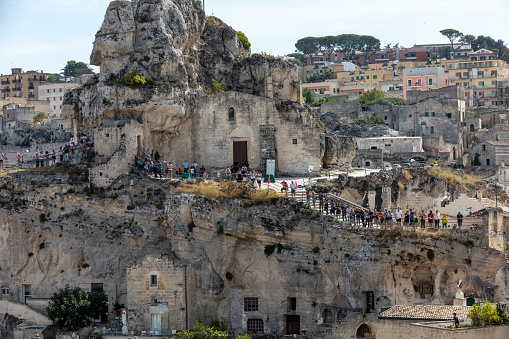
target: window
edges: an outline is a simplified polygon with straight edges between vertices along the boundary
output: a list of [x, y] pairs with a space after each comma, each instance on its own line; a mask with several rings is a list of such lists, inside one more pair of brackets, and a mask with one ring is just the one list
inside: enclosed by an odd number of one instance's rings
[[53, 92], [56, 92], [56, 89], [53, 89]]
[[262, 319], [248, 319], [247, 324], [247, 333], [250, 334], [263, 334], [263, 330], [264, 328]]
[[366, 313], [370, 313], [370, 312], [374, 311], [375, 307], [374, 306], [374, 293], [370, 291], [371, 292], [363, 292], [364, 302], [364, 309]]
[[434, 126], [430, 126], [430, 134], [432, 135], [436, 134], [434, 133], [435, 131]]
[[47, 91], [48, 94], [50, 92], [48, 88]]
[[412, 85], [412, 81], [410, 80], [408, 80], [408, 86], [411, 87]]
[[2, 287], [1, 291], [1, 295], [9, 295], [9, 288], [7, 287]]
[[328, 309], [325, 309], [322, 314], [323, 322], [325, 324], [332, 324], [333, 322], [333, 316], [332, 312]]
[[59, 92], [62, 92], [64, 90], [61, 88], [59, 88]]
[[296, 145], [297, 143], [297, 139], [293, 139], [292, 142], [292, 144]]
[[244, 298], [244, 311], [246, 312], [257, 311], [259, 310], [258, 305], [258, 298]]
[[228, 116], [229, 122], [234, 122], [235, 120], [235, 109], [232, 107], [230, 107], [228, 111]]
[[158, 279], [157, 275], [150, 275], [150, 286], [157, 286], [158, 283], [157, 279], [158, 281], [157, 277]]
[[288, 311], [296, 311], [296, 298], [288, 298]]
[[409, 114], [409, 118], [412, 118], [412, 114]]
[[387, 116], [384, 116], [384, 120], [387, 120], [388, 119]]
[[152, 306], [156, 306], [158, 303], [157, 297], [153, 296], [151, 298], [151, 304]]
[[484, 145], [482, 145], [482, 150], [485, 151], [486, 151], [486, 146]]
[[375, 79], [377, 79], [377, 75], [373, 75], [373, 79], [377, 80]]
[[366, 76], [366, 79], [369, 80], [370, 78], [370, 76]]
[[450, 119], [452, 119], [452, 113], [446, 113], [446, 117]]
[[486, 159], [486, 165], [489, 166], [490, 166], [490, 159]]
[[429, 85], [433, 85], [433, 79], [429, 79], [428, 82]]

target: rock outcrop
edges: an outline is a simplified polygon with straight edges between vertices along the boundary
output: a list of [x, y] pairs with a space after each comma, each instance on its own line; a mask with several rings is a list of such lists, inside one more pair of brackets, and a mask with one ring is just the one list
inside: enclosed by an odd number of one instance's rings
[[[295, 298], [302, 329], [311, 334], [327, 330], [323, 314], [326, 309], [347, 314], [362, 312], [366, 293], [373, 292], [377, 307], [417, 303], [450, 304], [455, 295], [457, 282], [462, 279], [465, 296], [482, 300], [501, 301], [507, 298], [507, 263], [503, 252], [489, 247], [488, 231], [451, 230], [447, 236], [429, 233], [348, 229], [289, 200], [258, 204], [242, 199], [212, 200], [202, 196], [171, 192], [173, 186], [135, 176], [127, 176], [120, 180], [106, 193], [87, 194], [75, 193], [85, 189], [85, 184], [70, 184], [80, 180], [79, 170], [77, 174], [35, 175], [15, 174], [11, 179], [1, 178], [0, 243], [4, 252], [0, 261], [0, 279], [15, 300], [21, 298], [21, 284], [31, 284], [33, 297], [46, 298], [69, 282], [89, 289], [91, 283], [102, 283], [111, 303], [119, 300], [141, 318], [131, 319], [133, 324], [146, 324], [145, 315], [135, 311], [147, 307], [147, 302], [128, 298], [127, 285], [137, 283], [128, 281], [126, 267], [137, 270], [143, 278], [157, 271], [157, 262], [168, 262], [175, 272], [173, 276], [160, 275], [161, 288], [144, 293], [161, 293], [160, 302], [175, 303], [177, 312], [184, 307], [182, 296], [183, 292], [183, 266], [187, 265], [190, 327], [197, 322], [207, 323], [212, 316], [228, 319], [233, 329], [239, 332], [245, 331], [245, 318], [247, 314], [242, 306], [244, 297], [258, 297], [260, 308], [256, 314], [265, 319], [267, 332], [282, 333], [285, 327], [283, 314], [287, 313], [287, 298]], [[164, 280], [175, 277], [174, 284], [163, 284]]]

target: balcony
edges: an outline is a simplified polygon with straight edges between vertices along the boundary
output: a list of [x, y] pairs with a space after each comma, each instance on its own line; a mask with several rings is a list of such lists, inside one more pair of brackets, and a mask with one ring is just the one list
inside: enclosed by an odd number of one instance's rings
[[1, 85], [5, 85], [10, 84], [10, 81], [8, 80], [4, 80], [6, 81], [1, 81]]
[[29, 93], [28, 96], [28, 98], [35, 98], [35, 94], [33, 93]]
[[408, 86], [409, 87], [422, 87], [422, 83], [414, 83]]
[[1, 90], [2, 93], [6, 93], [10, 92], [10, 89], [9, 88], [5, 88]]
[[13, 91], [20, 91], [23, 89], [20, 87], [15, 87], [14, 86]]
[[34, 89], [34, 85], [32, 84], [31, 83], [28, 87], [28, 89]]
[[13, 85], [14, 84], [17, 83], [21, 83], [21, 79], [16, 79], [12, 80]]

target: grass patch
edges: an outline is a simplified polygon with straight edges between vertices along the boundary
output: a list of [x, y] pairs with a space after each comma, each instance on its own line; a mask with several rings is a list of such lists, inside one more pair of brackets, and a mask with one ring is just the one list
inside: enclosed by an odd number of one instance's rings
[[268, 203], [275, 204], [275, 201], [283, 197], [283, 195], [274, 191], [265, 189], [261, 190], [253, 189], [247, 186], [230, 183], [205, 183], [203, 182], [199, 184], [186, 184], [177, 188], [172, 192], [179, 193], [188, 193], [205, 196], [213, 200], [236, 199], [248, 199], [258, 203]]
[[429, 170], [428, 174], [432, 176], [444, 179], [449, 185], [456, 186], [461, 186], [465, 188], [471, 187], [478, 183], [482, 181], [474, 175], [466, 174], [463, 176], [456, 174], [453, 170], [446, 168], [438, 168], [434, 167]]

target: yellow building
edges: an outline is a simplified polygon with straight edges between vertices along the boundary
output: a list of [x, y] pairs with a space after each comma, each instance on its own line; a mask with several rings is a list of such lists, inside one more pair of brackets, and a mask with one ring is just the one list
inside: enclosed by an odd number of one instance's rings
[[494, 106], [501, 105], [503, 100], [500, 96], [498, 89], [502, 83], [509, 79], [509, 65], [505, 62], [501, 60], [496, 60], [496, 54], [486, 49], [483, 49], [469, 54], [469, 60], [451, 60], [448, 65], [449, 77], [450, 85], [456, 85], [465, 88], [470, 107], [477, 106]]
[[11, 97], [26, 98], [30, 100], [38, 100], [38, 86], [45, 83], [47, 79], [47, 73], [39, 72], [22, 72], [21, 68], [12, 68], [12, 74], [8, 75], [0, 75], [0, 91], [2, 100]]

